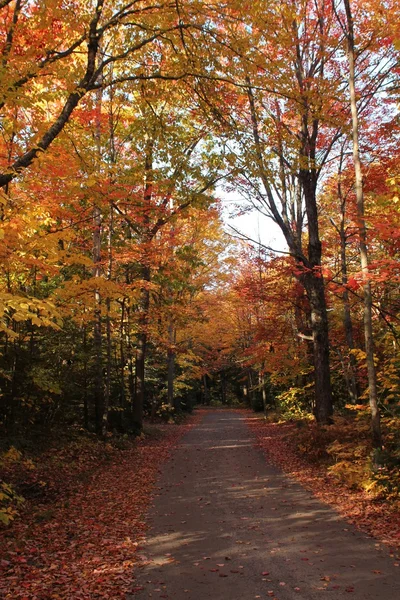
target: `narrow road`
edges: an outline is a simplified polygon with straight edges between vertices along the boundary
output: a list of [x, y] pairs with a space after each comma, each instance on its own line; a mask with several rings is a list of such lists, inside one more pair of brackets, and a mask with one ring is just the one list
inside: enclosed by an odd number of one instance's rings
[[154, 504], [149, 515], [151, 528], [146, 543], [140, 552], [143, 563], [137, 571], [136, 592], [131, 598], [135, 600], [166, 598], [170, 600], [249, 600], [256, 598], [286, 600], [342, 599], [355, 600], [400, 600], [400, 568], [374, 540], [358, 532], [331, 509], [316, 499], [298, 484], [267, 463], [264, 456], [253, 447], [253, 440], [241, 413], [225, 410], [215, 410], [206, 413], [201, 423], [187, 434], [171, 461], [164, 467]]

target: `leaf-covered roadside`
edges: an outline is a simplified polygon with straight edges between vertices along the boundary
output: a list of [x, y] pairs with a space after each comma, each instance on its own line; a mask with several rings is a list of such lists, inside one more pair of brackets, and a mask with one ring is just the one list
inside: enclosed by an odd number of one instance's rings
[[[96, 457], [92, 455], [93, 467], [89, 471], [88, 455], [81, 463], [78, 458], [65, 462], [65, 457], [59, 456], [51, 461], [52, 469], [47, 465], [49, 481], [54, 488], [54, 494], [26, 501], [21, 516], [0, 534], [0, 597], [6, 600], [26, 600], [122, 598], [134, 589], [132, 570], [146, 528], [144, 516], [160, 466], [168, 457], [182, 435], [197, 421], [197, 417], [191, 417], [185, 424], [172, 424], [157, 426], [158, 435], [146, 437], [134, 443], [127, 443], [125, 450], [108, 446], [106, 460], [96, 469]], [[63, 494], [55, 492], [57, 476], [65, 490]]]
[[[267, 422], [262, 417], [251, 415], [246, 420], [256, 440], [256, 445], [263, 451], [270, 461], [298, 480], [319, 498], [336, 509], [344, 517], [360, 529], [375, 537], [378, 541], [388, 546], [392, 555], [397, 556], [400, 550], [400, 519], [399, 502], [387, 497], [386, 501], [380, 496], [357, 485], [353, 479], [347, 481], [332, 470], [332, 461], [326, 459], [326, 450], [321, 443], [321, 435], [313, 437], [314, 424], [299, 426], [299, 422]], [[346, 435], [343, 423], [335, 429], [336, 433], [341, 428], [344, 448]], [[306, 449], [302, 444], [305, 439], [309, 441]], [[353, 430], [353, 439], [357, 441], [357, 432]], [[350, 452], [353, 448], [348, 444], [347, 448]]]

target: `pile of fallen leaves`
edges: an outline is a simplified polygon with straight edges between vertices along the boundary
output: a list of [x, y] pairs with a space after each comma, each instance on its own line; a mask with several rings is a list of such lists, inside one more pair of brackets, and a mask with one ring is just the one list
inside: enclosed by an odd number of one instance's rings
[[272, 423], [265, 421], [263, 417], [251, 415], [247, 418], [247, 422], [256, 439], [257, 446], [261, 448], [271, 462], [280, 467], [288, 474], [293, 476], [320, 499], [333, 507], [348, 520], [356, 526], [389, 546], [392, 552], [400, 552], [400, 514], [397, 506], [385, 501], [380, 500], [363, 490], [338, 480], [330, 470], [330, 463], [325, 460], [324, 452], [321, 451], [320, 461], [315, 453], [310, 461], [299, 449], [299, 431], [297, 422], [286, 422]]
[[122, 449], [109, 444], [93, 443], [80, 452], [76, 445], [42, 456], [39, 464], [32, 471], [32, 481], [27, 483], [28, 498], [19, 517], [0, 533], [0, 598], [7, 600], [93, 599], [123, 598], [134, 589], [132, 570], [146, 528], [144, 518], [159, 469], [181, 437], [200, 417], [192, 417], [182, 425], [166, 424], [157, 426], [157, 434], [129, 443]]

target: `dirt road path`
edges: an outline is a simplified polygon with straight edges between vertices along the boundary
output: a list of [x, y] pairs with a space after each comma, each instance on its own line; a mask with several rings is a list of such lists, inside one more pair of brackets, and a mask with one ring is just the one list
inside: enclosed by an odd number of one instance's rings
[[374, 540], [355, 530], [332, 510], [317, 500], [296, 483], [268, 464], [262, 454], [253, 447], [253, 440], [241, 414], [233, 411], [215, 410], [206, 413], [200, 425], [188, 433], [171, 461], [164, 467], [155, 501], [149, 516], [151, 527], [146, 544], [141, 551], [143, 563], [137, 573], [137, 590], [132, 599], [165, 598], [172, 600], [250, 600], [256, 598], [274, 598], [278, 600], [350, 599], [355, 600], [398, 600], [400, 596], [400, 568], [384, 551], [377, 548]]

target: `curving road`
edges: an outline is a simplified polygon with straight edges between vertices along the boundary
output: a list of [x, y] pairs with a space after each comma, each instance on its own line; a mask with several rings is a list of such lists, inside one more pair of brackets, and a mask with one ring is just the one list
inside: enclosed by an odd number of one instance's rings
[[154, 503], [149, 513], [150, 529], [146, 543], [140, 551], [142, 563], [136, 573], [136, 593], [128, 598], [136, 600], [166, 598], [170, 600], [250, 600], [257, 598], [283, 600], [345, 599], [352, 600], [400, 600], [400, 567], [376, 541], [359, 532], [298, 484], [267, 463], [263, 455], [253, 447], [253, 440], [240, 412], [225, 410], [206, 411], [201, 423], [188, 433], [161, 475]]

